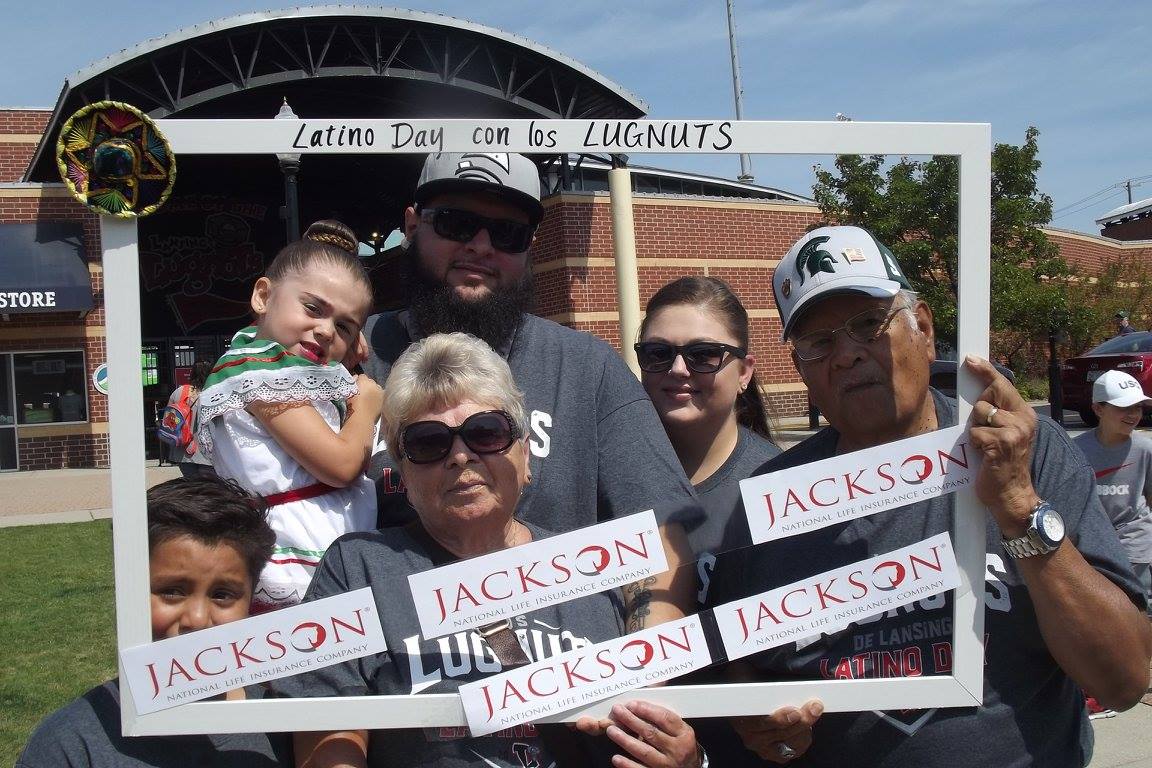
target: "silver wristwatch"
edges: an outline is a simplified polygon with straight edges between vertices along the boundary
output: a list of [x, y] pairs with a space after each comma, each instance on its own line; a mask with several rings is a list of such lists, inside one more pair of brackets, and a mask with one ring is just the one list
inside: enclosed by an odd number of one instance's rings
[[1002, 539], [1003, 547], [1012, 558], [1019, 559], [1050, 553], [1058, 549], [1066, 534], [1065, 526], [1062, 518], [1047, 501], [1041, 501], [1032, 512], [1027, 530], [1023, 536], [1013, 539]]

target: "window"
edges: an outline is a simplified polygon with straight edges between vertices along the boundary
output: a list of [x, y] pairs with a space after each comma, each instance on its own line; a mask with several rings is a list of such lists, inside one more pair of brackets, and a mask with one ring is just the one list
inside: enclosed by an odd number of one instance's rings
[[87, 396], [87, 379], [83, 351], [54, 351], [53, 352], [15, 353], [3, 356], [10, 359], [14, 388], [14, 402], [0, 406], [0, 422], [4, 417], [5, 409], [14, 407], [16, 423], [23, 425], [88, 421]]
[[14, 470], [18, 468], [17, 446], [16, 437], [14, 400], [12, 396], [11, 355], [0, 354], [0, 471], [7, 470]]

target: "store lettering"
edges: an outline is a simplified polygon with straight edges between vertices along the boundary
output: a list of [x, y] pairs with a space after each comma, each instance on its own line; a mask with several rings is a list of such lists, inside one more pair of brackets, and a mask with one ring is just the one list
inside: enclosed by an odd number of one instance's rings
[[8, 292], [0, 292], [0, 310], [11, 308], [52, 308], [56, 306], [56, 291], [10, 291]]

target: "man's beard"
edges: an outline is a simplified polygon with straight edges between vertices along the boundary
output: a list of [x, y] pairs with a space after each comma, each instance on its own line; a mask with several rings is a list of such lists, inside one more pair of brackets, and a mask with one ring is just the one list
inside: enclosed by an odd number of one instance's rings
[[495, 287], [486, 297], [474, 299], [461, 299], [452, 288], [428, 272], [420, 257], [418, 240], [413, 236], [404, 256], [402, 275], [410, 295], [409, 308], [413, 320], [420, 333], [425, 336], [437, 333], [462, 332], [473, 335], [499, 350], [506, 344], [520, 324], [522, 315], [531, 308], [533, 297], [533, 285], [530, 270], [526, 269], [523, 277], [515, 285]]

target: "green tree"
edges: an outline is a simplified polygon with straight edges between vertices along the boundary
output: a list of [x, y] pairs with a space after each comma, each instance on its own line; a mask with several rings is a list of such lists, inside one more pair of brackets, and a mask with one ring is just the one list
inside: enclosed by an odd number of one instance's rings
[[1115, 314], [1121, 310], [1131, 313], [1131, 322], [1139, 331], [1148, 328], [1150, 320], [1146, 309], [1152, 302], [1152, 269], [1146, 260], [1118, 257], [1104, 264], [1096, 276], [1083, 275], [1070, 286], [1070, 319], [1065, 347], [1070, 356], [1076, 355], [1115, 335]]
[[[893, 250], [914, 287], [934, 309], [938, 337], [954, 346], [956, 337], [959, 165], [957, 157], [939, 156], [924, 160], [902, 159], [889, 163], [883, 155], [853, 156], [837, 156], [834, 171], [817, 166], [813, 194], [826, 220], [865, 227]], [[1040, 166], [1036, 128], [1028, 128], [1023, 145], [997, 144], [992, 153], [991, 272], [993, 353], [1025, 368], [1034, 356], [1026, 353], [1030, 345], [1046, 338], [1051, 326], [1067, 322], [1069, 267], [1041, 228], [1051, 220], [1052, 200], [1036, 188], [1036, 174]]]

